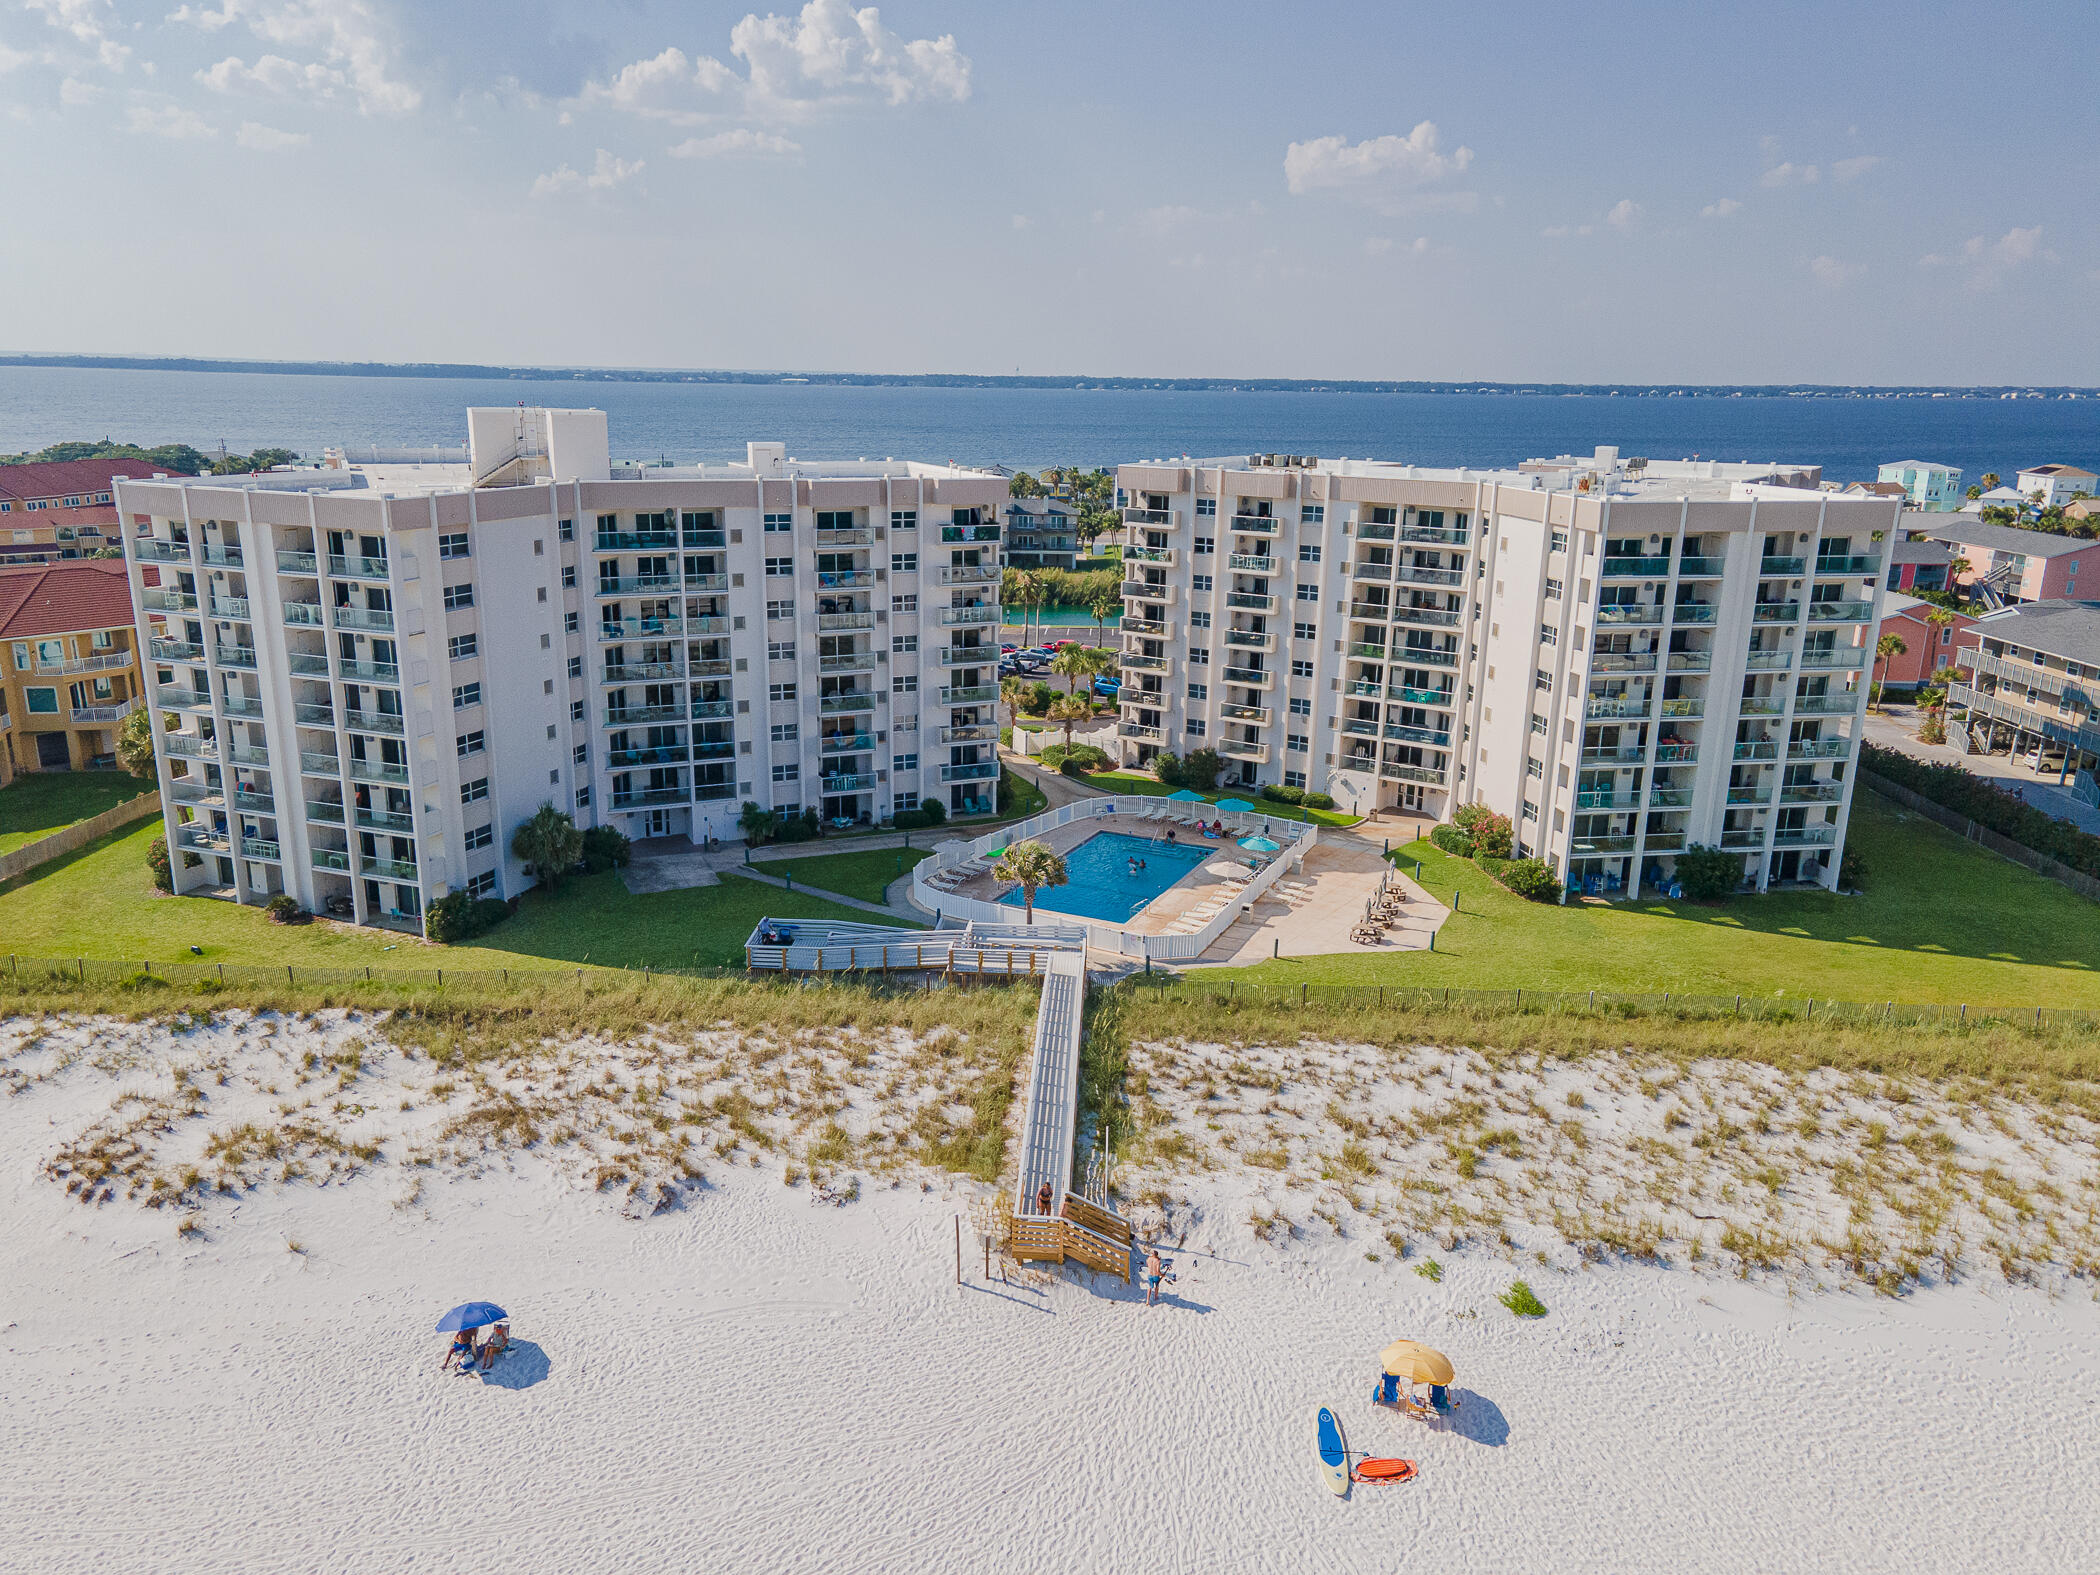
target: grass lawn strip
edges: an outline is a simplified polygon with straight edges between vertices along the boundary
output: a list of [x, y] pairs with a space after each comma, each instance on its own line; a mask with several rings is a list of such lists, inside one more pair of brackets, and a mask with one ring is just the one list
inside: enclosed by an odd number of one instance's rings
[[931, 854], [931, 849], [897, 847], [785, 860], [763, 860], [753, 866], [760, 873], [793, 879], [797, 886], [805, 886], [874, 903], [882, 903], [887, 886]]
[[[1312, 809], [1261, 799], [1258, 789], [1228, 788], [1202, 795], [1207, 802], [1214, 804], [1226, 798], [1240, 797], [1257, 805], [1256, 812], [1287, 820], [1306, 821], [1322, 826], [1346, 827], [1358, 824], [1360, 818], [1339, 810]], [[1082, 779], [1089, 785], [1105, 793], [1156, 796], [1167, 796], [1178, 790], [1161, 783], [1151, 776], [1119, 771], [1108, 771], [1086, 775]]]
[[47, 772], [22, 774], [0, 792], [0, 853], [5, 853], [122, 804], [152, 789], [148, 784], [124, 772]]

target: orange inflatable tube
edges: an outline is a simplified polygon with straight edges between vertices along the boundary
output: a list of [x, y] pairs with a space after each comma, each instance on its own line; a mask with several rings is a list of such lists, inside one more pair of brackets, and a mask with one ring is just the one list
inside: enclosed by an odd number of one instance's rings
[[1399, 1483], [1413, 1479], [1419, 1473], [1413, 1460], [1385, 1458], [1368, 1458], [1359, 1462], [1352, 1475], [1354, 1481], [1367, 1482]]

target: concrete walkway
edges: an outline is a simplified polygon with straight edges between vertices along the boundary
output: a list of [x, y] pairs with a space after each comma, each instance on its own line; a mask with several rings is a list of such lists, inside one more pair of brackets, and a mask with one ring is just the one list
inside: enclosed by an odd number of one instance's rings
[[1401, 917], [1388, 923], [1383, 944], [1370, 945], [1351, 939], [1351, 933], [1390, 866], [1382, 855], [1381, 841], [1353, 831], [1324, 829], [1300, 871], [1286, 877], [1255, 903], [1251, 912], [1224, 932], [1193, 966], [1246, 966], [1280, 956], [1288, 957], [1426, 949], [1451, 912], [1402, 872], [1392, 870], [1408, 897]]
[[737, 867], [728, 872], [734, 877], [780, 888], [884, 917], [898, 917], [917, 924], [925, 917], [918, 909], [910, 905], [896, 906], [877, 904], [803, 883], [791, 885], [785, 878], [765, 873], [758, 869]]
[[2008, 790], [2017, 789], [2026, 801], [2053, 817], [2069, 819], [2089, 833], [2100, 835], [2100, 811], [2074, 797], [2066, 786], [2059, 786], [2055, 771], [2039, 774], [2008, 754], [1964, 755], [1950, 745], [1930, 745], [1917, 740], [1916, 730], [1923, 718], [1914, 706], [1892, 705], [1866, 715], [1863, 734], [1867, 741], [1923, 761], [1957, 765]]

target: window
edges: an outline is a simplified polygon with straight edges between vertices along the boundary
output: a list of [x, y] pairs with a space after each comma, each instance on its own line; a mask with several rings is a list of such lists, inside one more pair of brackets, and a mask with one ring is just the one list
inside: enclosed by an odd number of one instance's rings
[[1294, 659], [1291, 664], [1291, 673], [1294, 678], [1302, 678], [1309, 679], [1315, 676], [1315, 667], [1313, 661], [1302, 659]]
[[1548, 578], [1545, 582], [1545, 599], [1550, 600], [1560, 600], [1563, 593], [1563, 584], [1559, 579]]
[[1568, 536], [1566, 531], [1555, 529], [1551, 533], [1549, 550], [1553, 552], [1565, 552], [1568, 547]]
[[1205, 735], [1206, 725], [1202, 719], [1187, 719], [1184, 730], [1189, 737], [1201, 737]]
[[1301, 506], [1300, 515], [1302, 523], [1312, 525], [1319, 525], [1324, 524], [1324, 504], [1306, 504]]
[[1195, 500], [1194, 510], [1197, 517], [1215, 517], [1217, 510], [1217, 500], [1213, 498], [1199, 498]]
[[471, 583], [446, 586], [443, 591], [443, 606], [448, 610], [456, 610], [473, 607], [474, 603], [474, 591]]
[[1192, 574], [1191, 579], [1191, 590], [1197, 592], [1208, 592], [1212, 590], [1214, 582], [1212, 575], [1202, 574]]
[[1196, 536], [1193, 542], [1193, 552], [1198, 555], [1211, 555], [1215, 553], [1215, 538], [1207, 536]]
[[796, 646], [793, 640], [768, 642], [767, 652], [769, 661], [793, 661], [796, 657]]
[[485, 748], [485, 738], [483, 730], [475, 730], [459, 736], [456, 740], [457, 754], [461, 759], [483, 752]]
[[576, 744], [572, 751], [573, 763], [580, 767], [587, 765], [589, 754], [588, 743]]
[[1291, 697], [1288, 702], [1288, 710], [1290, 714], [1300, 716], [1310, 716], [1312, 712], [1312, 703], [1309, 698], [1301, 697]]
[[478, 646], [477, 634], [471, 632], [448, 639], [448, 656], [451, 661], [460, 661], [472, 658], [477, 654]]
[[581, 656], [569, 658], [567, 669], [567, 675], [570, 680], [580, 680], [583, 673], [583, 664]]
[[1287, 735], [1287, 750], [1293, 752], [1309, 752], [1309, 736], [1304, 734], [1291, 733]]
[[466, 851], [473, 851], [492, 846], [494, 838], [493, 823], [485, 823], [467, 831], [464, 838], [464, 847]]
[[56, 714], [59, 710], [57, 688], [31, 687], [24, 690], [27, 711], [31, 714]]
[[918, 682], [916, 675], [897, 675], [893, 677], [892, 688], [894, 694], [912, 694], [917, 692]]
[[1527, 777], [1537, 780], [1541, 780], [1543, 776], [1543, 764], [1535, 758], [1527, 758], [1526, 765]]
[[795, 602], [791, 599], [769, 599], [766, 604], [766, 616], [768, 620], [792, 620], [795, 615]]
[[536, 588], [536, 599], [538, 603], [544, 604], [548, 601], [547, 589], [544, 585]]
[[1548, 731], [1548, 722], [1544, 716], [1534, 713], [1530, 719], [1532, 734], [1545, 737]]
[[916, 653], [919, 647], [919, 637], [915, 635], [895, 635], [892, 639], [892, 652], [899, 654], [909, 654]]
[[574, 635], [580, 632], [579, 613], [572, 611], [565, 614], [564, 621], [565, 633]]
[[1550, 693], [1553, 686], [1552, 674], [1543, 668], [1535, 671], [1535, 687], [1538, 691]]
[[1293, 638], [1302, 641], [1309, 641], [1316, 640], [1319, 635], [1315, 624], [1304, 622], [1296, 622], [1293, 627]]
[[574, 522], [570, 519], [563, 519], [558, 522], [558, 538], [564, 542], [572, 542], [575, 538]]
[[916, 573], [918, 568], [918, 555], [914, 553], [892, 553], [891, 558], [891, 568], [894, 573]]
[[763, 533], [791, 533], [793, 528], [793, 513], [770, 513], [763, 514]]
[[794, 561], [792, 557], [767, 557], [764, 561], [764, 574], [769, 577], [792, 577], [794, 570]]
[[1536, 822], [1538, 818], [1538, 806], [1534, 802], [1527, 800], [1522, 803], [1521, 813], [1524, 820], [1530, 822]]
[[576, 700], [571, 703], [570, 712], [572, 722], [583, 723], [586, 719], [586, 712], [585, 703], [581, 700]]
[[1557, 629], [1550, 625], [1541, 624], [1539, 631], [1540, 643], [1546, 646], [1552, 646], [1557, 644]]
[[1307, 774], [1301, 771], [1285, 771], [1284, 776], [1284, 785], [1301, 789], [1305, 788], [1307, 784]]
[[1210, 612], [1199, 610], [1192, 610], [1189, 615], [1189, 624], [1191, 628], [1212, 628], [1212, 616]]
[[798, 697], [797, 686], [794, 682], [773, 683], [769, 687], [769, 700], [773, 703], [795, 703]]
[[[1397, 510], [1390, 506], [1372, 506], [1369, 511], [1369, 522], [1375, 524], [1393, 524], [1397, 522]], [[1437, 513], [1434, 523], [1441, 524], [1441, 514]]]
[[440, 534], [438, 539], [439, 547], [440, 560], [462, 559], [468, 557], [470, 553], [468, 532], [456, 532]]
[[[543, 695], [550, 696], [553, 694], [553, 679], [543, 680]], [[553, 737], [553, 730], [550, 726], [549, 733], [549, 737]]]
[[919, 768], [919, 757], [917, 753], [893, 755], [892, 771], [900, 774], [917, 772]]
[[893, 614], [915, 614], [918, 609], [918, 597], [916, 593], [895, 594], [891, 598], [891, 609]]
[[917, 510], [892, 510], [890, 517], [891, 530], [915, 530], [918, 523]]
[[1186, 689], [1187, 698], [1192, 701], [1206, 701], [1208, 696], [1208, 685], [1204, 683], [1190, 682]]
[[772, 781], [777, 784], [800, 781], [800, 763], [789, 762], [772, 766]]
[[1188, 656], [1191, 665], [1208, 665], [1209, 657], [1209, 648], [1197, 647], [1189, 647]]
[[484, 800], [488, 797], [488, 779], [483, 778], [461, 783], [461, 803], [468, 804]]
[[1316, 564], [1322, 562], [1322, 550], [1319, 544], [1313, 543], [1301, 543], [1298, 549], [1298, 561], [1310, 564]]
[[564, 566], [561, 573], [561, 583], [564, 589], [572, 589], [577, 587], [577, 574], [574, 566]]
[[784, 723], [782, 724], [773, 724], [770, 729], [770, 740], [777, 744], [793, 743], [799, 740], [799, 723]]
[[899, 812], [916, 809], [919, 803], [919, 795], [914, 792], [896, 793], [893, 797], [893, 812]]
[[482, 699], [481, 686], [478, 681], [454, 687], [452, 691], [454, 709], [464, 709], [480, 704]]
[[1295, 588], [1295, 594], [1297, 601], [1315, 603], [1319, 600], [1319, 587], [1317, 583], [1311, 583], [1299, 582]]

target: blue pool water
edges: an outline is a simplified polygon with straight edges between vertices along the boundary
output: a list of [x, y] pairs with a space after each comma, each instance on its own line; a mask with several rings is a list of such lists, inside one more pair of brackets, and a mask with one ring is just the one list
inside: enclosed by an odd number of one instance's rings
[[[1123, 833], [1098, 833], [1064, 855], [1069, 878], [1068, 885], [1038, 890], [1035, 907], [1117, 924], [1128, 919], [1136, 903], [1153, 898], [1221, 849], [1219, 843], [1170, 845]], [[1022, 894], [1018, 888], [999, 899], [1004, 905], [1023, 907]], [[1133, 874], [1128, 866], [1130, 858], [1143, 858], [1146, 868]]]

